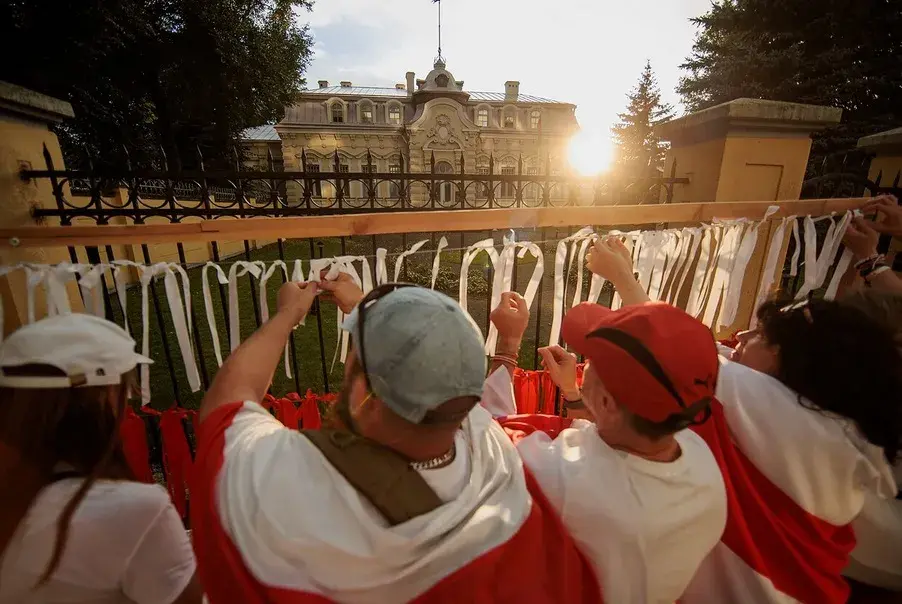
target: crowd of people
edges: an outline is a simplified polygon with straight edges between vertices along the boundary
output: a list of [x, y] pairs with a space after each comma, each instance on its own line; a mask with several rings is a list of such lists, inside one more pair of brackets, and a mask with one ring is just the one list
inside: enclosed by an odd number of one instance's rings
[[[629, 253], [618, 237], [598, 238], [586, 256], [587, 268], [612, 283], [623, 302], [619, 310], [584, 302], [565, 313], [561, 332], [566, 347], [542, 347], [539, 354], [562, 396], [562, 416], [518, 415], [511, 382], [530, 315], [523, 297], [506, 292], [490, 317], [498, 332], [495, 353], [486, 360], [483, 336], [457, 302], [433, 290], [405, 284], [385, 284], [364, 295], [347, 276], [316, 283], [287, 283], [279, 290], [278, 312], [227, 358], [202, 401], [192, 486], [190, 539], [164, 490], [132, 480], [118, 440], [118, 426], [135, 392], [134, 373], [145, 359], [125, 331], [102, 319], [80, 313], [44, 319], [14, 332], [0, 347], [0, 604], [30, 602], [244, 603], [339, 602], [822, 603], [844, 602], [871, 587], [902, 593], [902, 500], [896, 499], [902, 466], [902, 284], [877, 251], [879, 233], [902, 237], [902, 211], [892, 198], [878, 198], [863, 209], [882, 220], [854, 219], [843, 241], [856, 258], [845, 293], [837, 300], [768, 301], [757, 309], [753, 330], [740, 333], [735, 350], [718, 343], [707, 326], [677, 307], [651, 301], [635, 277]], [[260, 406], [291, 332], [305, 317], [317, 297], [342, 309], [352, 342], [338, 399], [321, 430], [290, 430]], [[587, 362], [581, 383], [577, 380], [577, 354]]]

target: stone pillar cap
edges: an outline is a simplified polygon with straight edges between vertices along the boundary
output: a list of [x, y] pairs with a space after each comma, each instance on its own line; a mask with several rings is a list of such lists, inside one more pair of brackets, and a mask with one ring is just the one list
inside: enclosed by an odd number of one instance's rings
[[723, 136], [732, 131], [754, 130], [796, 133], [800, 135], [807, 135], [812, 132], [840, 123], [842, 109], [832, 107], [748, 98], [740, 98], [663, 123], [656, 127], [656, 131], [664, 140], [675, 141], [683, 141], [689, 139], [699, 140]]
[[73, 118], [74, 114], [71, 104], [65, 101], [41, 94], [26, 88], [5, 82], [0, 81], [0, 115], [11, 115], [21, 118], [48, 123], [57, 123], [67, 118]]
[[871, 151], [902, 149], [902, 127], [859, 138], [857, 147]]

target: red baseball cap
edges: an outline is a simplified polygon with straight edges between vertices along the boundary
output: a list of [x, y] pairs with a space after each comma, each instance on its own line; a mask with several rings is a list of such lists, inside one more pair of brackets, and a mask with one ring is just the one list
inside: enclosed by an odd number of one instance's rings
[[698, 410], [693, 419], [703, 413], [702, 421], [707, 418], [707, 404], [714, 398], [719, 365], [715, 340], [708, 327], [679, 308], [665, 303], [650, 302], [645, 304], [628, 306], [615, 311], [594, 303], [583, 303], [571, 309], [565, 316], [562, 327], [563, 338], [570, 347], [590, 361], [590, 365], [614, 399], [633, 413], [652, 422], [663, 422], [675, 414], [681, 414], [691, 408]]

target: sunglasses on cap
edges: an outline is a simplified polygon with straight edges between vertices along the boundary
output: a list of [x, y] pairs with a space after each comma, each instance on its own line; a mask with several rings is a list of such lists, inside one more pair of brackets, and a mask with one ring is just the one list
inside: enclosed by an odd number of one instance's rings
[[[358, 323], [356, 347], [358, 357], [368, 392], [375, 394], [366, 362], [365, 331], [365, 319], [368, 312], [378, 300], [397, 290], [401, 289], [422, 286], [406, 283], [387, 283], [376, 287], [367, 294], [358, 305]], [[476, 403], [458, 411], [443, 412], [434, 410], [427, 412], [420, 424], [436, 424], [460, 422], [466, 417]]]

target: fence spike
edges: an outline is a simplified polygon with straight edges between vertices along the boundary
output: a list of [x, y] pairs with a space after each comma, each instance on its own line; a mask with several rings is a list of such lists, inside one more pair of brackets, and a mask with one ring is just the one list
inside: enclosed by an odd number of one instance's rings
[[235, 170], [240, 172], [241, 168], [240, 155], [237, 146], [233, 145], [232, 147], [233, 159], [234, 157]]
[[272, 153], [272, 149], [271, 148], [267, 150], [267, 159], [268, 171], [272, 172], [276, 171], [274, 169], [274, 158]]
[[875, 187], [879, 187], [883, 176], [882, 168], [881, 170], [879, 170], [877, 175], [875, 181], [874, 180]]
[[517, 174], [522, 176], [522, 151], [519, 155], [518, 160], [518, 164], [517, 168], [518, 170]]
[[461, 174], [465, 174], [465, 155], [462, 151], [461, 153], [460, 172]]
[[333, 171], [337, 173], [338, 172], [340, 171], [340, 158], [337, 150], [334, 151], [333, 160]]
[[431, 174], [435, 174], [435, 156], [434, 151], [431, 152], [430, 161], [430, 172]]
[[200, 147], [196, 143], [195, 148], [196, 154], [200, 171], [205, 171], [204, 164], [204, 159]]
[[300, 155], [301, 161], [301, 170], [302, 172], [306, 172], [307, 160], [306, 155], [305, 148], [302, 147], [301, 156]]
[[367, 148], [366, 155], [367, 167], [369, 172], [372, 172], [372, 157], [371, 152], [369, 148]]
[[164, 148], [161, 144], [158, 147], [158, 148], [163, 161], [163, 165], [164, 171], [169, 171], [169, 166], [168, 157]]
[[54, 167], [52, 157], [46, 144], [43, 144], [43, 155], [47, 169], [50, 171], [54, 171]]
[[893, 188], [899, 188], [900, 176], [902, 176], [902, 170], [898, 171], [893, 181]]

